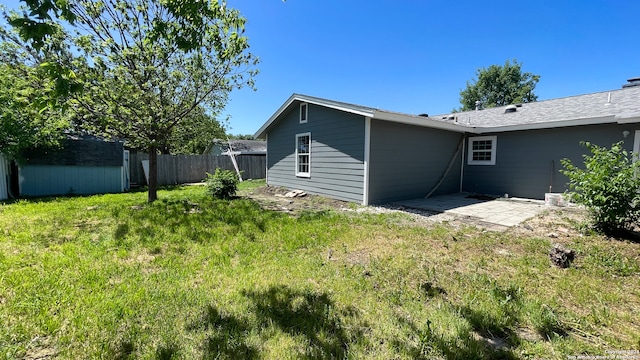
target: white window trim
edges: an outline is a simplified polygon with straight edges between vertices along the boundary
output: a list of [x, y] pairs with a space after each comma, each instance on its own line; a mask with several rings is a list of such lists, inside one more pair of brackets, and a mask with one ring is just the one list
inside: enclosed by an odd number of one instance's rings
[[[299, 109], [299, 122], [300, 124], [307, 123], [308, 119], [308, 110], [309, 108], [308, 103], [301, 103]], [[303, 108], [304, 110], [304, 121], [303, 118]]]
[[[310, 131], [305, 133], [295, 134], [295, 175], [298, 177], [303, 177], [310, 178], [311, 162], [311, 147], [312, 141]], [[298, 139], [305, 136], [309, 136], [309, 146], [308, 153], [309, 163], [308, 161], [309, 171], [307, 172], [299, 172], [299, 168]]]
[[[497, 136], [489, 136], [469, 137], [468, 152], [468, 156], [467, 161], [468, 165], [495, 165], [496, 161], [497, 140]], [[492, 143], [491, 152], [491, 160], [482, 160], [484, 161], [473, 160], [473, 156], [474, 152], [473, 147], [473, 142], [478, 141], [485, 141], [489, 139]]]

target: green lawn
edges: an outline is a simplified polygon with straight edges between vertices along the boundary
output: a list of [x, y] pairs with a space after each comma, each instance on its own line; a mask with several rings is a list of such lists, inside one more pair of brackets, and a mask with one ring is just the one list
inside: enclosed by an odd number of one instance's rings
[[[412, 225], [409, 215], [342, 212], [327, 210], [307, 211], [295, 216], [263, 209], [247, 197], [226, 201], [207, 198], [204, 187], [192, 186], [159, 191], [160, 201], [146, 205], [146, 192], [83, 197], [31, 200], [0, 204], [0, 358], [52, 359], [103, 358], [191, 359], [195, 358], [324, 359], [334, 358], [371, 359], [443, 358], [448, 359], [532, 358], [562, 359], [579, 355], [606, 355], [613, 351], [640, 350], [640, 244], [587, 235], [568, 238], [563, 242], [578, 251], [577, 259], [569, 270], [551, 267], [547, 255], [554, 239], [526, 236], [516, 231], [494, 232], [471, 227], [454, 227], [450, 224]], [[240, 191], [246, 191], [262, 182], [243, 182]]]

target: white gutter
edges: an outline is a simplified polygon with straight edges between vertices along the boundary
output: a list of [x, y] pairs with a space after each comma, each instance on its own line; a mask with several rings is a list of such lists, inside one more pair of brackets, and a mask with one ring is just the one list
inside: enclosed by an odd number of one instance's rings
[[640, 122], [640, 112], [634, 112], [636, 113], [632, 113], [620, 114], [616, 115], [615, 118], [616, 119], [618, 124], [622, 124], [635, 123]]
[[397, 113], [380, 110], [376, 110], [372, 118], [378, 120], [389, 121], [406, 124], [432, 128], [460, 132], [466, 132], [471, 130], [467, 127], [454, 122], [447, 122], [434, 120], [428, 117], [416, 116]]
[[477, 127], [470, 129], [472, 133], [479, 134], [494, 133], [524, 130], [550, 129], [554, 128], [587, 125], [592, 125], [610, 123], [616, 123], [615, 116], [611, 115], [611, 116], [577, 119], [548, 122], [533, 123], [513, 125], [490, 127]]

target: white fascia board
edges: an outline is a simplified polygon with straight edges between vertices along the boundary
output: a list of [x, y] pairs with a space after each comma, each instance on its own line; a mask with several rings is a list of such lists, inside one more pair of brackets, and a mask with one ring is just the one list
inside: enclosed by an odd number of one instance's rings
[[433, 128], [458, 132], [462, 133], [469, 132], [474, 132], [474, 128], [469, 127], [451, 122], [436, 121], [427, 117], [408, 115], [378, 110], [375, 113], [372, 119], [387, 121], [412, 125]]
[[491, 127], [476, 127], [473, 132], [479, 134], [505, 132], [514, 131], [547, 129], [586, 125], [591, 125], [611, 123], [616, 123], [616, 120], [614, 116], [605, 116], [607, 117], [586, 118], [548, 122], [534, 123], [514, 125]]
[[278, 116], [284, 112], [293, 101], [295, 101], [296, 94], [292, 94], [285, 102], [260, 128], [254, 135], [254, 139], [264, 138], [262, 137], [264, 133], [267, 128], [273, 123]]
[[262, 138], [267, 128], [295, 101], [299, 101], [311, 104], [318, 105], [329, 108], [367, 117], [372, 117], [374, 113], [374, 110], [366, 108], [339, 102], [297, 94], [293, 94], [289, 98], [267, 121], [254, 135], [254, 139]]
[[618, 124], [623, 124], [636, 123], [640, 122], [640, 112], [634, 112], [636, 113], [632, 113], [620, 114], [616, 115], [615, 118], [616, 119]]

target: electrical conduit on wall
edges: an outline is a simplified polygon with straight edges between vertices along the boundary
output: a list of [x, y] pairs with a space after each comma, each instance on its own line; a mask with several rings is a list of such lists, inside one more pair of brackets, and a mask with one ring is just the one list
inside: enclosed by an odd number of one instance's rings
[[460, 140], [455, 153], [453, 155], [443, 175], [439, 181], [435, 186], [425, 197], [425, 198], [429, 198], [440, 186], [442, 184], [449, 173], [463, 146], [465, 138], [464, 134], [463, 134]]

